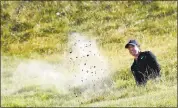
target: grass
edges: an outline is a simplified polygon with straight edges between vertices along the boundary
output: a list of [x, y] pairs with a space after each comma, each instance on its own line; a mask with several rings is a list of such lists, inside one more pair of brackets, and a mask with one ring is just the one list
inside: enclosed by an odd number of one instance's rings
[[[55, 106], [108, 106], [127, 107], [125, 106], [136, 107], [177, 107], [177, 34], [177, 1], [154, 1], [150, 2], [132, 1], [73, 1], [74, 2], [68, 1], [46, 1], [42, 2], [38, 1], [1, 1], [1, 7], [2, 11], [1, 16], [1, 44], [2, 52], [1, 83], [2, 87], [1, 92], [1, 106], [8, 107], [46, 106], [50, 107]], [[83, 33], [92, 38], [95, 38], [101, 51], [106, 58], [108, 58], [111, 64], [111, 73], [114, 84], [115, 87], [100, 94], [92, 92], [87, 99], [84, 94], [75, 96], [73, 91], [68, 94], [64, 94], [56, 89], [55, 87], [50, 87], [47, 89], [43, 89], [37, 85], [30, 85], [22, 86], [18, 84], [14, 85], [12, 79], [13, 73], [17, 66], [22, 60], [31, 59], [45, 60], [51, 63], [57, 63], [63, 59], [63, 53], [67, 50], [68, 34], [74, 31]], [[149, 81], [146, 87], [136, 87], [134, 79], [130, 71], [130, 66], [134, 60], [124, 48], [125, 43], [130, 39], [136, 39], [141, 45], [141, 50], [150, 50], [156, 55], [161, 67], [161, 73], [162, 77], [160, 81]], [[19, 91], [14, 91], [16, 87], [20, 87]], [[61, 15], [55, 15], [58, 11]]]

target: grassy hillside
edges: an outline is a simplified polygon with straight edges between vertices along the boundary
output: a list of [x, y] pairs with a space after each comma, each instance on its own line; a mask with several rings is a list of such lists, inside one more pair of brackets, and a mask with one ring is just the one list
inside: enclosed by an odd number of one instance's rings
[[[2, 106], [158, 106], [162, 107], [169, 106], [175, 107], [177, 104], [177, 47], [177, 2], [173, 1], [154, 1], [150, 2], [132, 1], [81, 1], [83, 2], [75, 1], [72, 2], [68, 1], [60, 1], [62, 2], [52, 1], [41, 2], [39, 1], [1, 1], [1, 42], [2, 56], [7, 56], [9, 60], [8, 62], [6, 58], [2, 58], [2, 63], [4, 68], [3, 73], [1, 73], [3, 93], [10, 86], [17, 86], [10, 83], [14, 68], [20, 61], [15, 60], [16, 57], [27, 59], [31, 59], [32, 58], [45, 60], [51, 62], [57, 62], [62, 58], [62, 54], [67, 50], [68, 35], [73, 31], [83, 33], [92, 38], [95, 38], [102, 53], [110, 60], [112, 67], [112, 78], [115, 83], [115, 89], [108, 91], [102, 95], [90, 94], [94, 97], [86, 99], [84, 96], [74, 97], [70, 94], [65, 95], [57, 92], [52, 88], [46, 91], [36, 86], [28, 86], [24, 88], [19, 92], [9, 95], [3, 94], [1, 97]], [[141, 45], [141, 50], [150, 50], [156, 55], [162, 69], [161, 71], [162, 77], [160, 81], [149, 81], [146, 87], [136, 87], [133, 77], [130, 72], [130, 66], [133, 60], [124, 46], [129, 39], [136, 39]]]

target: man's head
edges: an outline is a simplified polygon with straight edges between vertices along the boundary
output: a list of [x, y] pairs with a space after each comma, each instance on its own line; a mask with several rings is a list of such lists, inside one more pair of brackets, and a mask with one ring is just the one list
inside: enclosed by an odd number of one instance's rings
[[136, 40], [129, 40], [129, 42], [125, 45], [125, 49], [126, 47], [128, 49], [130, 54], [135, 57], [137, 57], [140, 51], [140, 46], [137, 42]]

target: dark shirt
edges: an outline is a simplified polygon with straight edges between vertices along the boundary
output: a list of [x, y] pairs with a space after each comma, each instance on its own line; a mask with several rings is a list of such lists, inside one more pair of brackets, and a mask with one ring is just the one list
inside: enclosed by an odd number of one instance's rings
[[157, 61], [156, 56], [150, 51], [146, 51], [144, 52], [140, 52], [139, 56], [138, 57], [136, 61], [134, 58], [134, 61], [131, 67], [131, 70], [135, 79], [135, 80], [138, 85], [142, 84], [146, 84], [147, 80], [151, 78], [155, 78], [159, 76], [160, 78], [161, 74], [160, 76], [160, 70], [161, 70], [160, 66]]

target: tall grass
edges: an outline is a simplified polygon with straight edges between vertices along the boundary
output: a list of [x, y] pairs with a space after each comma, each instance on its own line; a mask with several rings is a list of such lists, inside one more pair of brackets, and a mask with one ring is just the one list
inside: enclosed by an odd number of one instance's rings
[[[176, 90], [177, 92], [177, 61], [176, 57], [177, 53], [177, 1], [153, 1], [149, 2], [143, 1], [42, 1], [1, 1], [1, 7], [2, 11], [1, 16], [1, 40], [2, 56], [9, 56], [13, 57], [43, 59], [52, 62], [58, 62], [58, 60], [62, 58], [62, 54], [66, 51], [69, 33], [74, 31], [88, 34], [91, 38], [96, 38], [99, 48], [104, 55], [109, 58], [112, 68], [113, 81], [115, 82], [113, 93], [111, 91], [98, 96], [94, 96], [90, 99], [86, 99], [83, 97], [73, 97], [73, 95], [64, 95], [56, 92], [55, 90], [51, 91], [45, 91], [35, 86], [23, 88], [22, 91], [9, 96], [5, 95], [1, 95], [2, 102], [2, 106], [83, 106], [155, 106], [163, 107], [168, 106], [175, 107], [177, 104]], [[141, 50], [150, 50], [156, 55], [161, 67], [161, 73], [162, 77], [160, 81], [157, 82], [153, 81], [148, 82], [147, 87], [136, 87], [135, 84], [134, 79], [130, 71], [130, 66], [133, 61], [133, 59], [124, 47], [125, 43], [130, 39], [136, 39], [141, 45]], [[3, 64], [7, 69], [1, 74], [3, 89], [7, 89], [10, 86], [16, 86], [14, 85], [10, 85], [13, 67], [17, 62], [12, 58], [11, 63], [7, 62], [6, 59], [2, 59]]]

